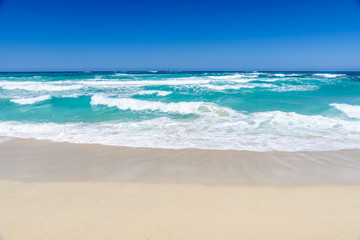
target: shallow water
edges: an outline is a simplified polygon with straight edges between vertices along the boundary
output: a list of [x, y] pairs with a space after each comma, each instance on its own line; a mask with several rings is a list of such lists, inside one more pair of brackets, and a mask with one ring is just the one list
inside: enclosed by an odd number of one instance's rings
[[295, 72], [72, 72], [66, 73], [0, 73], [0, 136], [28, 138], [79, 143], [97, 143], [108, 145], [137, 147], [170, 148], [232, 149], [237, 150], [266, 151], [278, 150], [285, 151], [353, 149], [360, 148], [360, 73], [317, 73]]

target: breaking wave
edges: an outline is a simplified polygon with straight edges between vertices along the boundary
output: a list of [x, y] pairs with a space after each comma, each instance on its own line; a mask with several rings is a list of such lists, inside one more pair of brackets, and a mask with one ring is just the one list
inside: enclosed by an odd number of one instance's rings
[[359, 77], [358, 73], [266, 72], [160, 72], [156, 73], [146, 72], [80, 72], [76, 73], [0, 73], [0, 136], [43, 139], [79, 143], [96, 143], [109, 145], [139, 147], [227, 149], [262, 151], [282, 150], [287, 151], [314, 150], [330, 150], [360, 148], [360, 130]]
[[190, 121], [180, 121], [166, 117], [143, 121], [113, 123], [115, 122], [87, 123], [69, 123], [65, 124], [43, 123], [0, 122], [0, 136], [31, 138], [61, 142], [65, 141], [75, 143], [95, 143], [107, 145], [137, 147], [170, 148], [233, 149], [237, 150], [268, 151], [278, 150], [285, 151], [316, 150], [330, 150], [360, 148], [360, 125], [358, 121], [354, 122], [339, 119], [320, 116], [307, 116], [295, 113], [276, 111], [247, 114], [239, 113], [231, 116], [221, 117], [206, 116]]
[[153, 111], [158, 111], [168, 113], [191, 114], [198, 114], [215, 113], [220, 116], [225, 116], [230, 114], [228, 113], [234, 111], [227, 108], [220, 107], [214, 103], [196, 102], [175, 102], [167, 103], [156, 101], [149, 101], [141, 100], [130, 98], [110, 98], [105, 96], [99, 95], [95, 95], [91, 97], [91, 105], [105, 105], [109, 107], [116, 107], [121, 110], [144, 111], [148, 110]]
[[337, 103], [333, 103], [329, 105], [331, 106], [346, 114], [349, 118], [355, 118], [360, 119], [360, 106], [356, 105], [342, 104]]
[[347, 75], [345, 74], [338, 74], [322, 73], [316, 73], [318, 74], [313, 74], [313, 76], [321, 77], [326, 78], [332, 78], [343, 77]]
[[35, 103], [45, 101], [51, 99], [51, 95], [43, 95], [45, 96], [41, 96], [32, 98], [25, 98], [13, 99], [9, 100], [14, 103], [16, 103], [22, 105], [34, 104]]

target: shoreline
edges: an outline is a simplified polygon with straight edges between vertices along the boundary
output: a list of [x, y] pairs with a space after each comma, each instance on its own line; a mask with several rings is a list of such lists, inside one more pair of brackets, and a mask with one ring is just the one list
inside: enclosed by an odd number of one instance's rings
[[27, 139], [11, 139], [0, 144], [0, 179], [27, 181], [108, 181], [143, 182], [194, 183], [229, 184], [271, 185], [287, 186], [317, 184], [360, 184], [360, 161], [356, 159], [360, 156], [360, 149], [316, 152], [259, 152], [227, 150], [177, 149], [164, 149], [120, 147], [91, 144], [60, 143]]

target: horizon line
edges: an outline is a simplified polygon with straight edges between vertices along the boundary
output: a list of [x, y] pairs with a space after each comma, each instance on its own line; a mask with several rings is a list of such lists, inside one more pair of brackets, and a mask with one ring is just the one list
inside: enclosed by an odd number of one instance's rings
[[0, 73], [79, 73], [106, 72], [144, 72], [151, 73], [172, 72], [360, 72], [360, 70], [32, 70], [28, 71], [24, 70], [6, 71], [1, 71], [0, 69]]

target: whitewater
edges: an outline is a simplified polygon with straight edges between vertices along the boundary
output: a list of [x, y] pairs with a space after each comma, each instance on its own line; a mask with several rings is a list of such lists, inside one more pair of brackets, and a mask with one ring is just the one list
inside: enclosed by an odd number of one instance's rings
[[0, 143], [10, 138], [29, 138], [62, 142], [100, 144], [118, 146], [179, 149], [184, 148], [247, 150], [252, 151], [321, 151], [360, 148], [360, 73], [352, 72], [162, 72], [150, 71], [148, 72], [71, 72], [37, 73], [0, 73]]

